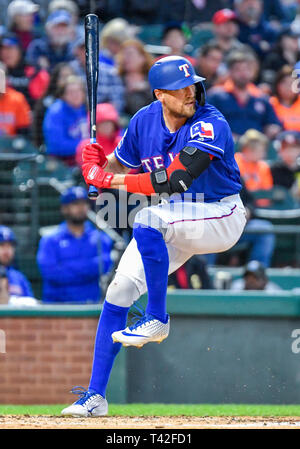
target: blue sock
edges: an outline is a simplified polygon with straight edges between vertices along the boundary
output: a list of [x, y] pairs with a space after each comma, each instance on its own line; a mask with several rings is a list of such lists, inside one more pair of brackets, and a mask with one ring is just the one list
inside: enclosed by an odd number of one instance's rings
[[113, 343], [111, 336], [113, 332], [124, 329], [126, 326], [128, 312], [129, 308], [117, 306], [105, 301], [103, 307], [99, 322], [95, 340], [94, 357], [91, 378], [89, 388], [99, 393], [104, 397], [110, 374], [114, 360], [121, 348], [121, 343]]
[[133, 232], [133, 235], [136, 240], [138, 249], [141, 255], [144, 267], [145, 274], [148, 292], [148, 302], [146, 310], [146, 313], [151, 315], [163, 322], [166, 322], [168, 318], [166, 308], [166, 298], [168, 279], [169, 260], [167, 248], [163, 238], [162, 233], [153, 228], [135, 224]]

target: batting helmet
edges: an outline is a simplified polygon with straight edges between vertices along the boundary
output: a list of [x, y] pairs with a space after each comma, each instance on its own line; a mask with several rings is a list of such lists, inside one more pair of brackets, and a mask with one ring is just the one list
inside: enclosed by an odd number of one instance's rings
[[15, 244], [16, 242], [16, 238], [14, 233], [9, 227], [2, 225], [0, 227], [0, 244], [4, 242], [11, 242]]
[[177, 90], [195, 84], [196, 88], [196, 97], [198, 102], [202, 107], [205, 103], [205, 91], [203, 83], [205, 78], [196, 75], [194, 68], [190, 62], [186, 58], [179, 56], [168, 56], [158, 60], [151, 68], [148, 76], [150, 85], [153, 91], [156, 89]]

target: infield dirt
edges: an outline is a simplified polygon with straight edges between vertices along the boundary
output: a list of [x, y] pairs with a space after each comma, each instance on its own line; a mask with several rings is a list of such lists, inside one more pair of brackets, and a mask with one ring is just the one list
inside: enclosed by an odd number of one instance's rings
[[151, 417], [113, 416], [97, 418], [85, 418], [63, 417], [39, 415], [32, 416], [22, 415], [2, 415], [0, 418], [0, 429], [80, 429], [84, 428], [89, 429], [194, 429], [251, 429], [300, 429], [300, 417], [249, 417], [245, 416], [241, 417], [197, 417], [177, 416], [171, 417], [153, 416]]

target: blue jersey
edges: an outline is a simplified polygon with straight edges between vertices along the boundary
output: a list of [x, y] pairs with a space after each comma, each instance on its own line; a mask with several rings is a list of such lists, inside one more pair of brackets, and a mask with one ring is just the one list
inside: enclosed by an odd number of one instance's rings
[[28, 280], [25, 276], [24, 274], [17, 270], [12, 267], [8, 267], [7, 270], [7, 274], [9, 287], [9, 291], [10, 295], [17, 296], [27, 296], [32, 297], [34, 296], [32, 291], [31, 286]]
[[99, 302], [101, 294], [99, 283], [99, 277], [101, 273], [107, 273], [111, 266], [111, 256], [112, 242], [110, 237], [94, 228], [89, 222], [85, 223], [84, 233], [79, 237], [74, 236], [68, 228], [65, 222], [60, 225], [56, 231], [51, 234], [41, 238], [37, 255], [37, 259], [43, 278], [43, 302], [52, 303], [95, 303]]
[[239, 170], [234, 157], [234, 144], [230, 128], [224, 117], [214, 106], [207, 104], [202, 107], [198, 106], [194, 115], [186, 121], [186, 123], [175, 132], [171, 133], [165, 125], [162, 110], [162, 105], [158, 100], [137, 112], [131, 120], [128, 128], [123, 138], [115, 150], [115, 157], [124, 165], [131, 168], [142, 167], [144, 172], [150, 172], [162, 167], [167, 168], [182, 149], [187, 146], [195, 147], [214, 156], [210, 166], [194, 181], [186, 193], [197, 194], [204, 194], [204, 202], [210, 202], [218, 201], [224, 197], [239, 193], [241, 187]]

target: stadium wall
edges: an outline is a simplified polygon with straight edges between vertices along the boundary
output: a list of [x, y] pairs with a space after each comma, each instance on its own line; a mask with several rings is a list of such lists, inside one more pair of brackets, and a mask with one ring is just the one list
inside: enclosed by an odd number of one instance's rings
[[[119, 403], [129, 402], [200, 403], [247, 403], [294, 404], [300, 402], [300, 343], [298, 348], [297, 338], [300, 334], [300, 297], [290, 292], [283, 292], [275, 296], [254, 292], [233, 293], [229, 291], [179, 291], [168, 294], [168, 309], [171, 315], [171, 331], [168, 339], [160, 345], [150, 344], [139, 350], [135, 348], [122, 349], [114, 366], [107, 396], [110, 402]], [[0, 329], [5, 337], [5, 343], [0, 351], [0, 404], [30, 404], [71, 403], [75, 398], [68, 393], [71, 387], [77, 385], [88, 386], [93, 354], [93, 344], [101, 306], [45, 306], [19, 309], [6, 306], [0, 306]], [[145, 305], [145, 297], [140, 302]]]

